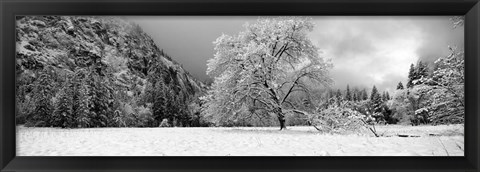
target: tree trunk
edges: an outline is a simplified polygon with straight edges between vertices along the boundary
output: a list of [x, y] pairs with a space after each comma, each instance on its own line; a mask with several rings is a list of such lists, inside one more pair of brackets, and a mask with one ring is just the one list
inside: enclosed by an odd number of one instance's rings
[[280, 130], [286, 129], [286, 126], [285, 117], [281, 109], [280, 108], [276, 110], [277, 117], [279, 121], [280, 125]]
[[285, 118], [282, 113], [282, 116], [278, 116], [278, 117], [280, 124], [280, 130], [286, 129], [285, 120]]

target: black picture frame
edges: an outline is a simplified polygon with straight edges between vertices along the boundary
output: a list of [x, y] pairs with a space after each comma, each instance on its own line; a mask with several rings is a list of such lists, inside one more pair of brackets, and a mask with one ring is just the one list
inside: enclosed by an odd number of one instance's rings
[[[0, 35], [1, 41], [0, 52], [1, 56], [0, 61], [0, 171], [181, 171], [433, 171], [452, 171], [473, 172], [479, 171], [479, 140], [480, 122], [478, 117], [479, 111], [479, 81], [480, 33], [480, 5], [478, 0], [274, 0], [121, 0], [0, 0]], [[465, 146], [465, 157], [16, 157], [15, 151], [15, 21], [15, 15], [465, 15], [465, 54], [466, 82], [465, 86], [466, 100]]]

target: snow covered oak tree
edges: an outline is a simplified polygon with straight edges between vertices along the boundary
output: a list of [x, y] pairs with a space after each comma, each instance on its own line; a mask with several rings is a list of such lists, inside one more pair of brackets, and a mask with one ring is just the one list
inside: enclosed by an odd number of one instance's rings
[[259, 18], [255, 24], [245, 24], [245, 30], [234, 36], [222, 35], [214, 42], [216, 52], [213, 58], [208, 60], [207, 69], [207, 74], [214, 77], [214, 82], [208, 95], [204, 97], [206, 101], [205, 112], [217, 119], [234, 119], [240, 116], [253, 114], [260, 116], [267, 114], [275, 115], [278, 119], [281, 130], [286, 128], [285, 119], [285, 114], [293, 111], [298, 112], [294, 104], [289, 98], [295, 92], [309, 94], [310, 87], [329, 86], [332, 80], [329, 76], [329, 70], [333, 65], [321, 57], [318, 49], [307, 36], [307, 33], [313, 30], [314, 26], [310, 19], [301, 17], [281, 17], [277, 18]]

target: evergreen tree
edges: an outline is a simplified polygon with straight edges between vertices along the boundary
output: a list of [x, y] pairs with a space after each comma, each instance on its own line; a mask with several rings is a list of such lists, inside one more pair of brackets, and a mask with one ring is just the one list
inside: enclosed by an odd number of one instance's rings
[[38, 72], [38, 79], [33, 83], [32, 98], [35, 102], [35, 108], [31, 113], [27, 115], [27, 122], [29, 126], [51, 126], [51, 115], [54, 109], [53, 104], [52, 106], [51, 100], [55, 91], [53, 78], [51, 74], [53, 71], [52, 67], [46, 66], [43, 70]]
[[183, 127], [188, 123], [189, 119], [187, 112], [186, 113], [187, 107], [187, 103], [186, 103], [184, 98], [185, 98], [182, 92], [177, 93], [179, 94], [173, 96], [174, 102], [176, 104], [172, 105], [175, 107], [174, 110], [174, 119], [177, 119], [177, 126], [181, 126]]
[[103, 80], [98, 74], [91, 70], [88, 73], [86, 83], [92, 90], [88, 95], [91, 99], [91, 103], [92, 103], [90, 111], [90, 115], [91, 123], [93, 127], [103, 127], [107, 126], [109, 118], [113, 113], [113, 101], [112, 94], [113, 90], [111, 89], [109, 85], [113, 85], [108, 82], [108, 80]]
[[384, 120], [383, 115], [382, 113], [381, 115], [383, 104], [383, 102], [381, 96], [378, 91], [376, 87], [377, 86], [373, 86], [370, 98], [370, 102], [372, 110], [372, 113], [375, 118], [377, 122], [380, 121]]
[[364, 88], [361, 93], [361, 100], [368, 100], [368, 95], [366, 89]]
[[336, 94], [336, 99], [339, 100], [343, 99], [342, 98], [342, 94], [340, 89], [337, 89], [336, 93], [335, 96]]
[[[417, 67], [418, 65], [417, 70], [418, 77], [422, 77], [422, 76], [424, 77], [428, 76], [429, 72], [428, 71], [428, 67], [427, 63], [425, 63], [421, 61], [419, 61]], [[421, 78], [417, 78], [419, 79]]]
[[72, 117], [74, 116], [73, 107], [74, 104], [72, 95], [73, 91], [73, 90], [68, 86], [72, 84], [70, 78], [66, 83], [64, 88], [60, 89], [60, 90], [57, 96], [57, 101], [54, 108], [52, 119], [52, 125], [56, 127], [60, 127], [64, 128], [69, 127], [72, 122]]
[[413, 81], [415, 78], [415, 68], [414, 64], [411, 64], [409, 71], [408, 76], [407, 88], [412, 88], [413, 86]]
[[349, 86], [348, 84], [347, 87], [345, 96], [345, 100], [350, 101], [352, 101], [352, 97]]
[[169, 119], [169, 121], [171, 124], [171, 126], [177, 126], [177, 116], [179, 115], [179, 111], [176, 98], [177, 98], [174, 93], [174, 91], [170, 89], [166, 89], [165, 92], [165, 99], [167, 107], [166, 105], [165, 109], [165, 118]]
[[[75, 102], [77, 106], [75, 110], [75, 120], [78, 127], [86, 128], [91, 126], [91, 121], [90, 117], [93, 116], [93, 115], [90, 109], [91, 107], [91, 101], [90, 96], [89, 96], [91, 91], [88, 85], [81, 84], [77, 90], [77, 98]], [[85, 79], [81, 81], [85, 82]]]
[[387, 101], [386, 93], [385, 90], [382, 94], [382, 98], [381, 96], [382, 100], [383, 101]]
[[376, 96], [379, 96], [378, 90], [377, 89], [375, 85], [374, 85], [371, 92], [370, 99], [371, 100], [373, 100], [377, 98]]
[[415, 67], [413, 64], [411, 64], [409, 72], [408, 79], [407, 88], [412, 88], [413, 86], [422, 84], [420, 80], [421, 78], [425, 78], [428, 77], [429, 73], [428, 72], [428, 68], [427, 64], [422, 62], [423, 61], [419, 61]]
[[359, 90], [357, 89], [359, 88], [354, 88], [353, 93], [354, 97], [353, 98], [354, 101], [360, 101], [361, 99], [361, 95]]
[[83, 127], [90, 127], [90, 111], [89, 107], [90, 99], [88, 96], [89, 92], [88, 85], [85, 84], [86, 73], [86, 69], [76, 69], [76, 72], [72, 75], [67, 74], [67, 78], [65, 82], [57, 95], [57, 102], [55, 105], [55, 109], [53, 113], [52, 125], [58, 127], [66, 128]]
[[163, 81], [158, 81], [155, 85], [154, 89], [153, 96], [154, 97], [152, 111], [153, 109], [153, 117], [155, 121], [154, 125], [158, 126], [163, 119], [166, 118], [166, 109], [169, 105], [168, 103], [167, 105], [166, 94], [166, 89], [164, 84]]
[[147, 82], [144, 92], [143, 92], [139, 101], [139, 105], [141, 105], [146, 106], [148, 103], [153, 104], [153, 103], [155, 99], [155, 85], [148, 81]]
[[403, 84], [401, 83], [403, 82], [399, 82], [397, 86], [397, 90], [403, 90], [404, 88]]
[[419, 61], [415, 70], [415, 74], [414, 81], [411, 82], [415, 82], [414, 85], [419, 85], [423, 83], [419, 80], [422, 78], [427, 78], [429, 74], [428, 68], [427, 64], [422, 62], [423, 61]]

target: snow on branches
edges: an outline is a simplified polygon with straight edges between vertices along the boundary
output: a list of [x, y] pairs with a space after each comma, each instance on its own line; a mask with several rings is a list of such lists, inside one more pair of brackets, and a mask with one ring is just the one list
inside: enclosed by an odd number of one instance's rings
[[449, 47], [451, 54], [435, 61], [435, 68], [431, 77], [420, 78], [418, 81], [422, 83], [416, 90], [422, 94], [430, 96], [427, 103], [427, 106], [417, 110], [416, 112], [421, 113], [425, 112], [429, 114], [429, 120], [435, 124], [450, 123], [460, 123], [464, 122], [464, 107], [465, 109], [464, 85], [465, 81], [464, 76], [464, 50], [458, 50], [454, 47]]
[[236, 115], [244, 113], [246, 108], [250, 112], [257, 110], [262, 110], [268, 113], [275, 114], [279, 120], [281, 129], [285, 128], [285, 120], [284, 116], [285, 110], [295, 108], [288, 98], [294, 92], [302, 92], [308, 94], [310, 85], [315, 84], [328, 86], [332, 81], [328, 72], [333, 65], [320, 57], [318, 49], [307, 37], [307, 33], [313, 29], [314, 25], [309, 19], [300, 17], [280, 17], [278, 18], [266, 18], [260, 19], [255, 23], [245, 25], [245, 30], [234, 36], [222, 35], [214, 42], [216, 52], [213, 59], [208, 60], [207, 69], [207, 74], [215, 78], [212, 89], [209, 93], [206, 110], [207, 114], [219, 115], [219, 118], [235, 118]]

